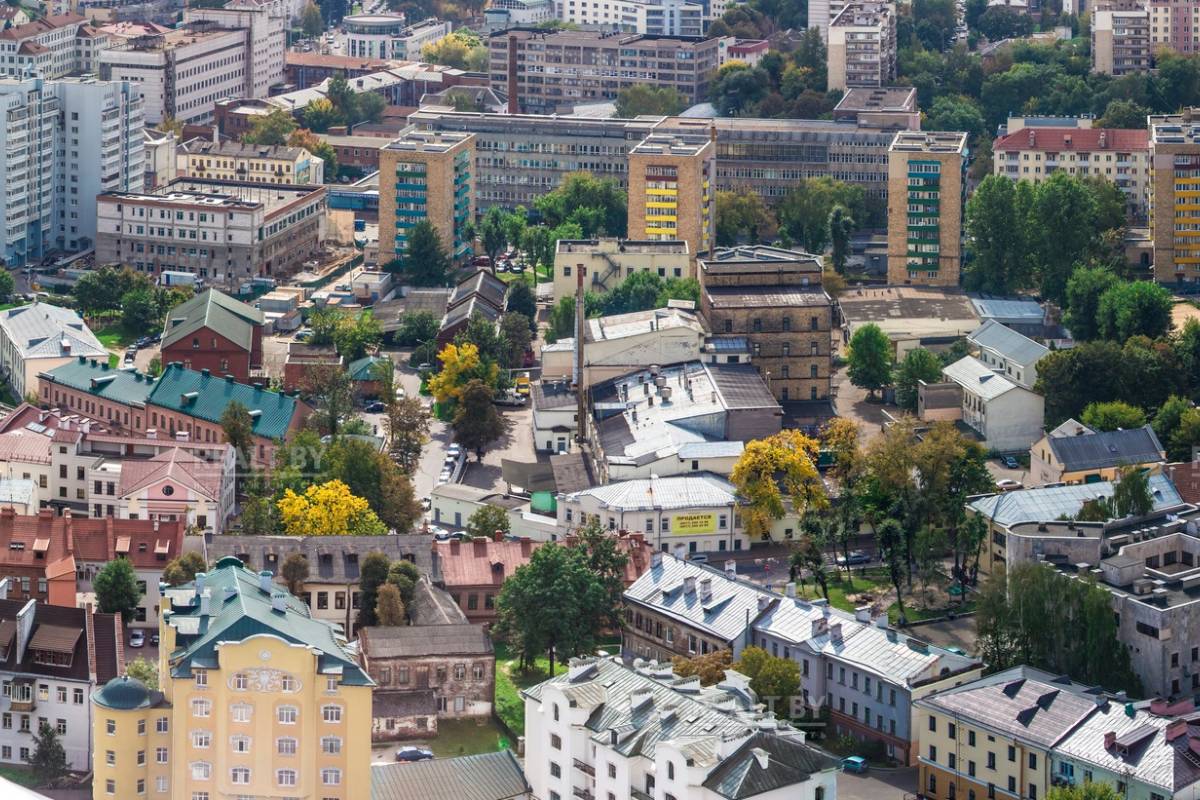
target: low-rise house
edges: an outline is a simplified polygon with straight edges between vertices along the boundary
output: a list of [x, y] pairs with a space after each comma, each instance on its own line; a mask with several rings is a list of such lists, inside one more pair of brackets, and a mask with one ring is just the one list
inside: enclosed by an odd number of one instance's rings
[[510, 510], [525, 504], [524, 499], [504, 494], [493, 490], [475, 487], [466, 484], [446, 482], [435, 486], [430, 495], [432, 520], [435, 524], [458, 530], [464, 529], [474, 512], [485, 506], [496, 506]]
[[218, 376], [233, 375], [235, 379], [243, 383], [261, 374], [263, 363], [262, 337], [264, 320], [263, 311], [239, 301], [215, 289], [208, 289], [172, 309], [167, 315], [161, 347], [162, 363], [180, 362], [188, 369], [206, 369]]
[[291, 341], [288, 345], [288, 349], [284, 364], [282, 383], [283, 388], [288, 391], [304, 391], [308, 388], [310, 370], [339, 369], [343, 367], [343, 360], [332, 344], [310, 344], [306, 342]]
[[[436, 719], [455, 718], [490, 717], [495, 687], [495, 659], [491, 640], [484, 625], [465, 623], [436, 624], [399, 627], [374, 627], [359, 629], [358, 638], [364, 665], [377, 686], [375, 695], [395, 695], [433, 693], [436, 711], [433, 727], [409, 722], [409, 718], [375, 715], [372, 739], [381, 740], [431, 736], [436, 735]], [[383, 708], [404, 706], [404, 702], [384, 697]]]
[[1016, 452], [1026, 450], [1041, 434], [1044, 417], [1044, 397], [1010, 379], [980, 359], [968, 356], [944, 367], [941, 383], [918, 385], [918, 416], [925, 420], [959, 420], [976, 433], [984, 447], [992, 450]]
[[348, 372], [353, 385], [356, 398], [361, 399], [379, 397], [381, 392], [380, 376], [388, 367], [389, 357], [385, 355], [369, 355], [351, 362], [347, 367]]
[[274, 184], [322, 184], [324, 180], [324, 160], [301, 147], [249, 144], [231, 140], [215, 141], [203, 138], [194, 138], [179, 145], [179, 171], [187, 177]]
[[807, 745], [803, 734], [764, 711], [747, 678], [731, 670], [718, 685], [701, 689], [698, 678], [678, 679], [669, 665], [632, 668], [615, 659], [576, 659], [560, 675], [522, 692], [525, 704], [526, 775], [535, 797], [671, 797], [707, 800], [755, 797], [765, 800], [820, 800], [836, 797], [837, 761], [823, 751]]
[[983, 364], [1024, 389], [1033, 390], [1037, 381], [1037, 364], [1049, 352], [1049, 348], [990, 318], [967, 337], [968, 344], [977, 350], [977, 358]]
[[372, 765], [371, 800], [461, 800], [466, 797], [475, 800], [532, 800], [533, 796], [520, 764], [510, 748], [494, 752], [450, 758], [441, 758], [413, 763], [381, 764]]
[[108, 358], [108, 352], [76, 312], [70, 309], [36, 301], [31, 304], [13, 308], [0, 312], [0, 371], [18, 399], [37, 391], [39, 373], [62, 365], [77, 357], [97, 357]]
[[0, 764], [25, 767], [35, 748], [34, 738], [42, 721], [52, 726], [65, 753], [68, 769], [84, 773], [91, 769], [94, 748], [104, 749], [92, 741], [92, 711], [89, 697], [96, 687], [125, 672], [125, 663], [120, 615], [95, 613], [90, 605], [86, 608], [53, 605], [35, 600], [9, 600], [3, 590], [8, 579], [0, 579], [0, 683], [4, 690], [0, 702]]
[[[221, 464], [206, 461], [176, 446], [144, 460], [120, 461], [117, 491], [118, 516], [125, 519], [145, 519], [161, 521], [179, 521], [198, 532], [210, 531], [217, 534], [222, 534], [225, 521], [232, 514], [234, 506], [234, 475]], [[99, 503], [93, 503], [94, 516], [99, 516]]]
[[566, 453], [575, 450], [574, 443], [578, 433], [578, 395], [565, 380], [547, 382], [543, 376], [543, 380], [532, 385], [530, 397], [532, 410], [534, 449], [541, 452]]
[[272, 573], [277, 584], [288, 586], [281, 569], [290, 555], [298, 553], [306, 559], [309, 573], [295, 595], [307, 604], [311, 616], [339, 626], [349, 634], [354, 630], [360, 602], [361, 561], [370, 553], [382, 553], [391, 561], [406, 560], [413, 562], [422, 574], [440, 580], [438, 560], [427, 548], [414, 546], [404, 536], [316, 536], [312, 537], [233, 535], [192, 537], [187, 540], [188, 549], [200, 551], [210, 564], [228, 556], [234, 556], [248, 568]]
[[653, 549], [667, 552], [681, 546], [690, 553], [739, 551], [749, 549], [750, 539], [741, 524], [740, 501], [734, 487], [727, 480], [709, 473], [628, 480], [592, 487], [557, 497], [557, 521], [560, 529], [570, 532], [586, 525], [589, 519], [595, 519], [608, 530], [642, 533]]
[[1044, 798], [1052, 787], [1052, 749], [1095, 712], [1107, 700], [1101, 691], [1025, 666], [1019, 666], [916, 700], [917, 727], [920, 732], [919, 789], [927, 798], [938, 799], [997, 796], [1027, 798]]
[[441, 321], [436, 339], [439, 349], [452, 341], [456, 335], [465, 328], [472, 317], [478, 315], [482, 316], [490, 322], [497, 323], [505, 309], [507, 297], [507, 284], [497, 278], [488, 271], [481, 269], [471, 276], [460, 281], [455, 287], [448, 298], [445, 312]]
[[678, 278], [692, 278], [696, 276], [695, 266], [687, 242], [682, 240], [636, 240], [612, 238], [578, 240], [559, 240], [556, 244], [554, 260], [554, 300], [575, 295], [579, 279], [582, 276], [585, 290], [598, 293], [612, 290], [633, 273], [648, 272], [665, 279]]
[[1165, 450], [1149, 424], [1135, 429], [1111, 431], [1095, 431], [1082, 427], [1077, 435], [1045, 435], [1030, 448], [1030, 472], [1033, 480], [1042, 484], [1056, 483], [1087, 484], [1116, 479], [1122, 470], [1130, 467], [1147, 469], [1157, 473], [1166, 462]]

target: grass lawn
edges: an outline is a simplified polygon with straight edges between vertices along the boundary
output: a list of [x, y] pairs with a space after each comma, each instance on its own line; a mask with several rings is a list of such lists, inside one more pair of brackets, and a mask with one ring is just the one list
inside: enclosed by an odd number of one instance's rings
[[460, 720], [452, 719], [438, 720], [438, 737], [425, 743], [439, 757], [453, 757], [493, 752], [503, 749], [512, 749], [513, 745], [500, 727], [489, 718], [484, 724], [480, 725], [475, 720], [465, 719]]
[[[527, 673], [518, 672], [516, 668], [517, 660], [508, 650], [505, 644], [498, 642], [495, 646], [496, 667], [495, 712], [514, 733], [521, 734], [524, 730], [524, 702], [519, 693], [521, 690], [540, 683], [549, 678], [549, 661], [545, 656], [537, 659], [533, 670]], [[620, 652], [620, 638], [598, 640], [597, 647], [613, 655]], [[555, 666], [555, 675], [562, 673], [567, 667], [560, 664]]]
[[120, 324], [114, 324], [95, 331], [94, 332], [98, 340], [108, 349], [123, 349], [134, 342], [139, 337], [135, 334], [128, 333]]
[[31, 772], [23, 769], [7, 766], [0, 766], [0, 777], [22, 786], [33, 788], [37, 785]]
[[[845, 582], [844, 573], [836, 577], [831, 576], [829, 583], [829, 600], [831, 606], [853, 613], [857, 607], [868, 604], [867, 599], [860, 596], [865, 593], [875, 598], [884, 593], [890, 588], [890, 581], [886, 577], [859, 573], [854, 574], [851, 583]], [[823, 596], [819, 587], [812, 583], [806, 583], [802, 588], [797, 586], [797, 595], [807, 599], [815, 599]]]

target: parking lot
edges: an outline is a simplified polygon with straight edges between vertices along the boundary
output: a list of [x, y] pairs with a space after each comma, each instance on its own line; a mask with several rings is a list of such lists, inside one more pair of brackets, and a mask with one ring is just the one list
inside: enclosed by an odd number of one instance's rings
[[838, 777], [837, 794], [839, 800], [903, 800], [914, 798], [917, 788], [917, 768], [910, 768], [887, 770], [873, 768], [865, 774], [840, 773]]

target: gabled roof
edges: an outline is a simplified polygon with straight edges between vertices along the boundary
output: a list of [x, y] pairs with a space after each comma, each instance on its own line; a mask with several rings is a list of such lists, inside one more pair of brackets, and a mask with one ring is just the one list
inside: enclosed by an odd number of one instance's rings
[[943, 376], [963, 387], [964, 391], [979, 396], [985, 401], [992, 400], [1020, 387], [972, 356], [967, 356], [943, 368]]
[[1103, 698], [1101, 691], [1027, 666], [1019, 666], [963, 685], [932, 694], [916, 701], [918, 705], [957, 717], [964, 723], [981, 726], [1043, 748], [1050, 748], [1096, 711]]
[[[778, 598], [763, 588], [743, 580], [728, 578], [725, 573], [691, 561], [681, 560], [663, 553], [660, 564], [652, 566], [624, 592], [624, 600], [653, 609], [657, 613], [677, 619], [694, 628], [706, 631], [723, 641], [730, 642], [745, 632], [748, 621], [752, 622]], [[711, 595], [706, 598], [702, 595], [701, 580], [711, 580]], [[687, 578], [695, 579], [695, 586], [689, 592], [686, 583]]]
[[520, 765], [510, 749], [495, 752], [444, 759], [435, 759], [411, 763], [373, 765], [371, 769], [371, 800], [506, 800], [526, 796], [530, 789]]
[[[373, 685], [344, 640], [330, 623], [312, 618], [307, 604], [272, 584], [270, 593], [260, 588], [259, 575], [244, 568], [236, 558], [224, 558], [203, 579], [202, 589], [198, 590], [194, 582], [171, 591], [172, 609], [164, 614], [164, 623], [175, 627], [177, 650], [170, 658], [172, 677], [190, 676], [192, 667], [214, 668], [219, 665], [217, 649], [220, 642], [243, 641], [257, 635], [272, 636], [310, 648], [318, 660], [318, 672], [330, 675], [341, 675], [341, 683], [363, 687]], [[202, 615], [199, 590], [209, 594], [209, 615]], [[275, 612], [271, 595], [282, 595], [284, 610]]]
[[462, 280], [456, 285], [449, 298], [447, 307], [451, 309], [472, 297], [479, 297], [498, 311], [502, 311], [507, 293], [507, 284], [491, 274], [488, 270], [482, 269], [471, 276]]
[[1089, 153], [1099, 151], [1113, 152], [1122, 151], [1149, 151], [1149, 132], [1146, 128], [1131, 129], [1093, 128], [1089, 129], [1067, 128], [1039, 128], [1028, 127], [997, 138], [993, 145], [993, 152], [1015, 151], [1067, 152], [1071, 151]]
[[113, 402], [142, 408], [154, 385], [153, 377], [134, 370], [110, 368], [106, 354], [99, 358], [89, 358], [83, 355], [41, 375], [59, 385]]
[[237, 300], [215, 289], [209, 289], [168, 311], [161, 345], [164, 350], [201, 329], [209, 329], [228, 339], [247, 351], [252, 349], [255, 328], [263, 324], [263, 312]]
[[[999, 525], [1009, 527], [1026, 522], [1048, 522], [1077, 515], [1085, 501], [1093, 500], [1099, 495], [1111, 498], [1114, 486], [1113, 482], [1102, 482], [1031, 488], [983, 496], [971, 501], [968, 505], [971, 509]], [[1161, 474], [1149, 476], [1149, 488], [1153, 501], [1153, 511], [1158, 512], [1182, 505], [1183, 501], [1175, 487], [1167, 477]]]
[[269, 439], [282, 439], [301, 407], [295, 398], [280, 393], [235, 382], [232, 378], [223, 378], [187, 369], [177, 362], [168, 364], [147, 398], [147, 403], [218, 424], [226, 408], [233, 402], [239, 402], [249, 410], [253, 419], [253, 431], [255, 435]]
[[369, 382], [378, 380], [377, 364], [385, 363], [389, 360], [387, 356], [371, 355], [351, 362], [347, 368], [351, 380]]
[[[113, 614], [92, 613], [95, 641], [88, 643], [86, 609], [51, 605], [37, 600], [0, 600], [0, 646], [0, 671], [88, 682], [90, 675], [89, 644], [94, 647], [96, 660], [95, 664], [97, 683], [102, 684], [123, 672], [123, 660], [118, 656], [116, 644], [120, 624]], [[33, 624], [24, 653], [18, 653], [16, 623], [19, 612], [32, 602]], [[35, 662], [33, 654], [34, 649], [49, 649], [70, 655], [70, 665], [55, 665]]]
[[733, 800], [741, 800], [805, 782], [815, 773], [837, 768], [838, 763], [835, 758], [795, 738], [785, 737], [760, 732], [753, 735], [709, 774], [702, 785], [719, 796]]
[[0, 312], [0, 328], [23, 359], [68, 357], [74, 355], [108, 357], [108, 352], [75, 311], [46, 303], [36, 302]]
[[995, 351], [1010, 361], [1027, 366], [1035, 364], [1050, 351], [1047, 347], [992, 319], [988, 319], [967, 337], [968, 341], [979, 347]]
[[1163, 448], [1151, 426], [1148, 424], [1135, 429], [1087, 433], [1076, 436], [1048, 437], [1047, 443], [1056, 458], [1068, 472], [1090, 469], [1098, 469], [1129, 465], [1137, 465], [1164, 461]]
[[160, 481], [169, 480], [185, 486], [211, 500], [219, 499], [224, 469], [220, 463], [204, 461], [179, 447], [164, 450], [145, 460], [127, 459], [122, 462], [118, 494], [123, 497]]

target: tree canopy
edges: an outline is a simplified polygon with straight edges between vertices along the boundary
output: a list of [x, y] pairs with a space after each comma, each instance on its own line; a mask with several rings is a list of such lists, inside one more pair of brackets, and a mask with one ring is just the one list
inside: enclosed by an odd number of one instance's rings
[[749, 536], [758, 537], [766, 535], [777, 521], [783, 519], [787, 512], [801, 516], [807, 509], [824, 507], [828, 503], [816, 465], [818, 442], [797, 430], [782, 431], [768, 438], [749, 442], [733, 468], [730, 479], [747, 504], [743, 514], [744, 528]]
[[892, 379], [892, 346], [889, 339], [879, 326], [873, 323], [867, 323], [854, 332], [849, 344], [848, 376], [852, 384], [868, 391], [869, 395], [890, 384]]
[[387, 533], [386, 527], [364, 499], [352, 494], [345, 483], [337, 479], [318, 484], [313, 484], [301, 493], [294, 492], [291, 488], [285, 489], [283, 496], [276, 502], [284, 534], [294, 536], [358, 535], [375, 535]]

